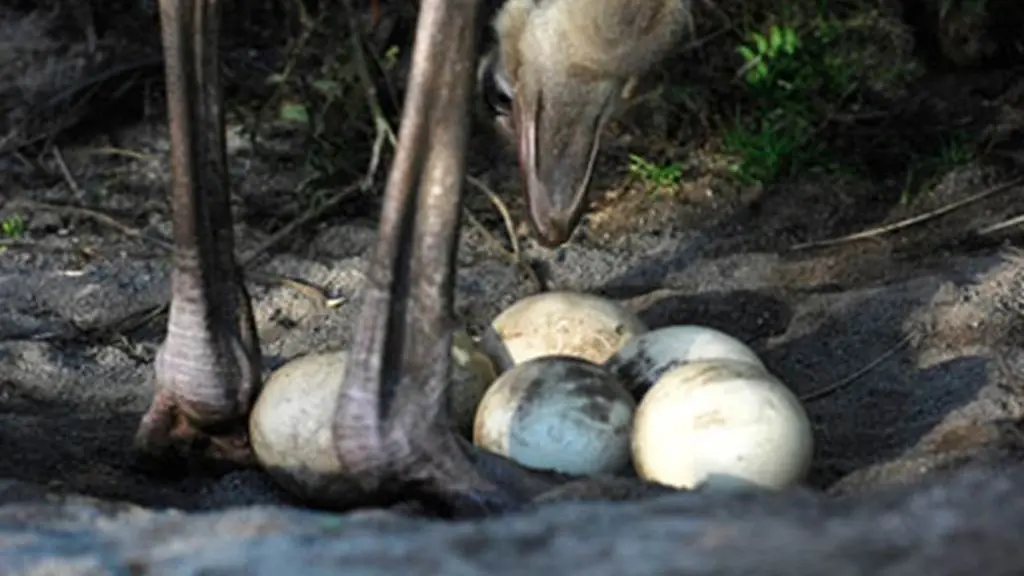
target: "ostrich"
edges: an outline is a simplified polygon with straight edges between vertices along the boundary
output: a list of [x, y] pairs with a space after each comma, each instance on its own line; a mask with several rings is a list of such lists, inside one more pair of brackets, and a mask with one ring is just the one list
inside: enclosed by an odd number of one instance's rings
[[[479, 515], [513, 510], [541, 499], [593, 497], [621, 499], [667, 491], [665, 487], [622, 479], [573, 480], [560, 475], [526, 470], [511, 461], [478, 449], [452, 431], [444, 398], [453, 325], [453, 277], [475, 50], [478, 0], [422, 0], [416, 32], [410, 82], [403, 109], [397, 150], [389, 175], [379, 229], [346, 373], [347, 391], [336, 414], [333, 432], [341, 464], [354, 475], [350, 506], [416, 501], [440, 516]], [[179, 464], [183, 458], [246, 466], [256, 465], [247, 434], [247, 418], [260, 389], [260, 349], [250, 304], [234, 254], [218, 56], [218, 32], [221, 6], [219, 0], [160, 0], [172, 162], [173, 269], [167, 334], [154, 362], [156, 393], [136, 432], [136, 451], [151, 465]], [[690, 7], [686, 0], [508, 0], [494, 22], [500, 46], [490, 68], [505, 88], [533, 223], [545, 243], [564, 242], [578, 220], [603, 126], [634, 75], [670, 48]]]

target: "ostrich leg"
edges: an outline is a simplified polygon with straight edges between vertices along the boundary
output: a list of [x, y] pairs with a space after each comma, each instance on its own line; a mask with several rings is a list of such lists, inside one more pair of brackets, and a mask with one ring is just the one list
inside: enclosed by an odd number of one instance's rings
[[155, 360], [156, 394], [136, 434], [136, 448], [151, 463], [166, 463], [180, 457], [200, 456], [248, 466], [254, 461], [247, 437], [247, 419], [260, 385], [260, 351], [249, 301], [233, 251], [233, 234], [225, 150], [218, 48], [220, 4], [217, 0], [161, 0], [159, 5], [165, 62], [172, 168], [171, 203], [174, 245], [170, 311], [166, 337]]
[[453, 324], [453, 287], [471, 87], [474, 59], [474, 26], [479, 0], [422, 0], [413, 53], [410, 85], [403, 108], [398, 148], [388, 180], [378, 242], [363, 295], [357, 329], [344, 378], [347, 382], [335, 416], [334, 438], [342, 466], [353, 474], [362, 502], [384, 503], [415, 498], [441, 516], [468, 516], [502, 512], [526, 506], [540, 497], [550, 500], [583, 497], [625, 499], [666, 492], [668, 488], [622, 479], [593, 479], [572, 483], [562, 475], [526, 470], [508, 459], [477, 449], [454, 432], [446, 401]]
[[[346, 371], [346, 396], [339, 401], [333, 430], [342, 466], [352, 472], [364, 492], [378, 500], [399, 500], [410, 496], [447, 505], [446, 513], [509, 508], [515, 501], [497, 490], [489, 490], [489, 481], [474, 469], [451, 429], [444, 395], [448, 379], [453, 321], [453, 285], [473, 63], [477, 0], [426, 0], [421, 3], [412, 58], [410, 82], [404, 105], [396, 154], [387, 185], [378, 244], [367, 277], [357, 330]], [[467, 483], [482, 488], [474, 493], [466, 493]], [[468, 499], [451, 498], [457, 494], [468, 494]]]

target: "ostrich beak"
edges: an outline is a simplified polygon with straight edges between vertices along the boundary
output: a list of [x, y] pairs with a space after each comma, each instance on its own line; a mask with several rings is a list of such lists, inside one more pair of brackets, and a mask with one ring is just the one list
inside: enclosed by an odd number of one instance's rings
[[578, 225], [586, 206], [586, 198], [600, 144], [601, 132], [614, 106], [620, 82], [604, 81], [568, 81], [561, 84], [556, 91], [531, 90], [529, 84], [516, 86], [512, 113], [523, 189], [528, 206], [529, 218], [539, 242], [548, 247], [560, 246], [568, 240]]

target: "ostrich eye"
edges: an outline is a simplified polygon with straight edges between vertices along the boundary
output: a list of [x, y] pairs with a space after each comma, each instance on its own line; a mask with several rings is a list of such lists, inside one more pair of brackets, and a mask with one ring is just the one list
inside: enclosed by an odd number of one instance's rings
[[493, 52], [486, 56], [482, 63], [479, 78], [481, 92], [485, 103], [494, 114], [500, 116], [511, 116], [514, 91], [510, 82], [498, 57]]

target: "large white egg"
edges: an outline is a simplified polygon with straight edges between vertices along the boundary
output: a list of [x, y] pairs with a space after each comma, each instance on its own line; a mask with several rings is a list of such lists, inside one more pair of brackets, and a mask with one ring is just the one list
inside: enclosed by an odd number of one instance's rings
[[477, 410], [473, 442], [482, 448], [509, 458], [529, 468], [554, 470], [573, 475], [588, 475], [620, 472], [628, 468], [630, 456], [630, 429], [636, 403], [618, 381], [599, 366], [585, 360], [564, 356], [549, 356], [533, 359], [517, 365], [500, 376], [487, 391]]
[[500, 313], [493, 321], [481, 339], [480, 346], [493, 360], [500, 373], [515, 365], [540, 356], [573, 356], [601, 365], [630, 338], [648, 330], [638, 317], [616, 301], [589, 294], [569, 291], [552, 291], [529, 296], [518, 301]]
[[637, 401], [641, 400], [646, 393], [664, 373], [688, 362], [719, 359], [742, 361], [764, 368], [763, 363], [752, 349], [736, 338], [719, 330], [699, 325], [679, 325], [655, 329], [628, 340], [603, 366], [619, 378]]
[[755, 487], [778, 489], [801, 482], [808, 472], [813, 454], [813, 431], [806, 412], [796, 396], [780, 381], [765, 370], [751, 363], [729, 360], [712, 360], [688, 363], [664, 373], [639, 404], [634, 420], [632, 439], [632, 454], [637, 473], [643, 478], [683, 489], [693, 488], [701, 484], [713, 489]]
[[333, 493], [344, 491], [346, 481], [334, 448], [331, 424], [338, 398], [347, 359], [347, 351], [335, 351], [298, 357], [281, 366], [268, 378], [250, 416], [249, 424], [250, 440], [257, 459], [264, 470], [280, 485], [288, 491], [306, 500], [330, 500]]
[[[336, 456], [332, 431], [332, 420], [344, 382], [342, 377], [348, 356], [346, 351], [333, 351], [298, 357], [283, 365], [268, 378], [253, 409], [249, 422], [250, 439], [258, 461], [271, 477], [288, 491], [306, 500], [330, 502], [350, 488], [345, 486], [344, 472]], [[464, 332], [456, 331], [453, 340], [451, 382], [449, 389], [449, 405], [454, 425], [467, 439], [471, 438], [476, 409], [487, 388], [495, 378], [495, 372], [489, 360]]]

